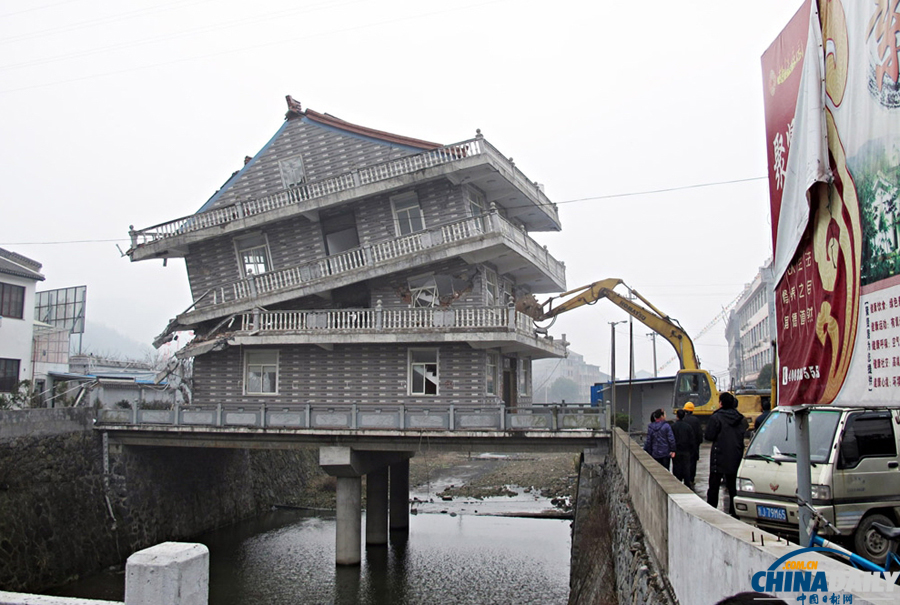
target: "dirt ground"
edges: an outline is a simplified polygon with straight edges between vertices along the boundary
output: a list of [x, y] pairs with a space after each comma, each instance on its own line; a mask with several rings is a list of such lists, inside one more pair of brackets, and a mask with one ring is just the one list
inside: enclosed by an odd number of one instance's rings
[[[412, 489], [434, 491], [437, 496], [464, 497], [478, 499], [493, 496], [509, 495], [508, 485], [539, 491], [544, 497], [554, 499], [558, 508], [567, 509], [574, 498], [577, 485], [577, 471], [578, 455], [570, 453], [534, 454], [474, 455], [455, 452], [420, 452], [410, 460], [410, 484]], [[335, 508], [336, 480], [320, 471], [310, 479], [310, 489], [287, 504], [306, 508], [331, 509]], [[363, 500], [366, 495], [363, 487]]]

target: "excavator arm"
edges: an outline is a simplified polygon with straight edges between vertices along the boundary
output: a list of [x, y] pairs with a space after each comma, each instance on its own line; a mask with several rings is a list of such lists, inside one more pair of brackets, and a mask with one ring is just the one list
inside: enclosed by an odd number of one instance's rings
[[[584, 305], [591, 305], [604, 298], [615, 304], [639, 321], [665, 338], [676, 350], [682, 370], [699, 370], [699, 364], [692, 340], [676, 320], [663, 313], [636, 291], [630, 288], [620, 279], [611, 278], [598, 281], [586, 286], [580, 287], [547, 299], [532, 317], [537, 321], [543, 321]], [[644, 303], [645, 307], [621, 295], [613, 290], [620, 285], [624, 285], [634, 297]], [[554, 301], [558, 299], [565, 299], [554, 307]]]

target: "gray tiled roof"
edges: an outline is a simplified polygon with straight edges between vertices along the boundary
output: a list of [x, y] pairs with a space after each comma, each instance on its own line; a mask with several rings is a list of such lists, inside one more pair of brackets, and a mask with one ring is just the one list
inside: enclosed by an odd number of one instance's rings
[[16, 253], [0, 248], [0, 274], [7, 274], [32, 279], [42, 281], [46, 278], [39, 272], [42, 266], [40, 263]]

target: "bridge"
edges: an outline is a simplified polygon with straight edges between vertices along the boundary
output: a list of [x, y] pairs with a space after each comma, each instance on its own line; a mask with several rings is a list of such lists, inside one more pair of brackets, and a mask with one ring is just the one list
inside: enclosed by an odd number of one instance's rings
[[133, 446], [286, 449], [302, 447], [319, 447], [319, 465], [337, 480], [336, 564], [355, 565], [361, 562], [362, 476], [366, 476], [367, 519], [365, 540], [368, 545], [387, 544], [389, 531], [409, 531], [409, 459], [426, 444], [430, 450], [517, 452], [607, 450], [610, 437], [610, 408], [579, 404], [547, 405], [538, 404], [519, 408], [496, 404], [474, 405], [379, 405], [365, 404], [329, 405], [303, 404], [258, 404], [175, 405], [172, 409], [147, 409], [136, 405], [129, 409], [99, 410], [95, 427], [104, 433], [104, 442]]

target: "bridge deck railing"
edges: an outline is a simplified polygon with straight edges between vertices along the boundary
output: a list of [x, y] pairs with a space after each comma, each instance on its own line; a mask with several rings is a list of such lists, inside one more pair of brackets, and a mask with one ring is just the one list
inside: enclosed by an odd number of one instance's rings
[[148, 409], [135, 405], [130, 409], [103, 409], [98, 411], [97, 424], [199, 427], [215, 427], [275, 429], [379, 430], [496, 431], [554, 431], [584, 429], [609, 431], [610, 421], [607, 407], [566, 404], [510, 408], [503, 405], [426, 405], [422, 404], [408, 405], [353, 404], [339, 405], [313, 404], [260, 404], [175, 405], [169, 409]]

